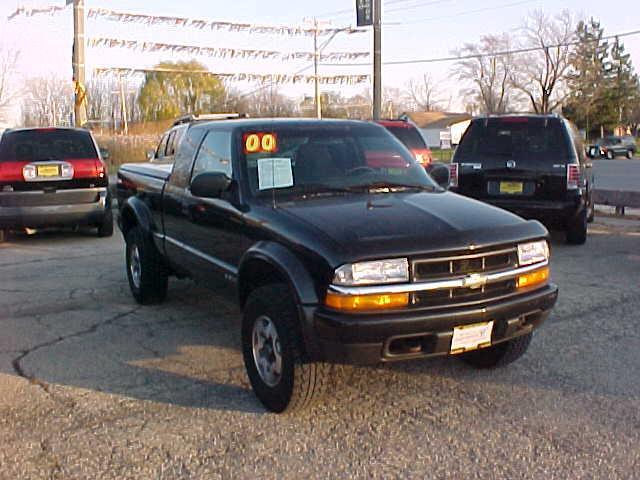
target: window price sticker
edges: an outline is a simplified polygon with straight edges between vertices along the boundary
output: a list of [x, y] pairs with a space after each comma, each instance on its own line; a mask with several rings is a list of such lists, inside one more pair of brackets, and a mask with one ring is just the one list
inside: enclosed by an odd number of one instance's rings
[[293, 179], [291, 158], [263, 158], [258, 160], [258, 186], [259, 190], [279, 188], [285, 188], [293, 186]]

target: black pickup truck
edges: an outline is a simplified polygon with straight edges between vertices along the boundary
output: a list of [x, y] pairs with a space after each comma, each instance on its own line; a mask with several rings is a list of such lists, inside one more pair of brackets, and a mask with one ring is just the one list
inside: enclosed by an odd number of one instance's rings
[[[365, 122], [338, 120], [274, 120], [256, 119], [208, 122], [189, 126], [172, 165], [124, 164], [118, 172], [119, 225], [126, 240], [126, 269], [132, 294], [142, 305], [162, 301], [166, 297], [168, 276], [188, 276], [209, 286], [234, 285], [242, 311], [242, 349], [247, 372], [256, 395], [268, 409], [278, 412], [306, 407], [326, 390], [335, 363], [367, 364], [454, 354], [476, 367], [493, 367], [514, 361], [526, 351], [534, 330], [546, 319], [555, 303], [558, 288], [550, 282], [548, 232], [541, 224], [445, 190], [426, 173], [406, 148], [381, 126]], [[443, 184], [448, 183], [448, 169], [444, 168], [431, 174]]]

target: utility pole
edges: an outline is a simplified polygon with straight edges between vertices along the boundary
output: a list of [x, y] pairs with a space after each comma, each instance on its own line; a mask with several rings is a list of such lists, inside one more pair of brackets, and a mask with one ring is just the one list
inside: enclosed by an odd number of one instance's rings
[[86, 101], [85, 68], [85, 38], [84, 29], [85, 23], [84, 4], [84, 0], [67, 0], [67, 4], [73, 1], [74, 36], [73, 51], [73, 76], [75, 96], [74, 109], [75, 126], [80, 127], [84, 126], [87, 122]]
[[128, 130], [127, 109], [124, 84], [122, 74], [120, 77], [120, 96], [121, 104], [122, 126], [124, 135], [128, 135]]
[[373, 29], [374, 33], [373, 50], [373, 62], [374, 66], [373, 77], [373, 116], [374, 120], [380, 119], [382, 98], [381, 77], [381, 0], [374, 0], [373, 15]]
[[319, 31], [318, 22], [316, 18], [313, 19], [314, 31], [314, 76], [315, 92], [314, 99], [315, 97], [316, 116], [318, 119], [322, 119], [321, 99], [320, 94], [319, 83], [318, 68], [320, 53], [317, 42], [318, 32]]

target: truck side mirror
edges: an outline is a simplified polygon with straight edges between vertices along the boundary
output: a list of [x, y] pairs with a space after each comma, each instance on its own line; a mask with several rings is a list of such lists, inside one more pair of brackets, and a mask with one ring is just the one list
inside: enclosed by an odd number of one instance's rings
[[110, 153], [108, 149], [104, 148], [100, 148], [100, 154], [101, 158], [105, 161], [109, 160], [110, 156]]
[[219, 172], [205, 172], [198, 175], [192, 179], [190, 187], [192, 195], [199, 197], [210, 198], [219, 198], [223, 192], [228, 189], [232, 181], [225, 173]]
[[438, 185], [445, 189], [448, 189], [450, 180], [450, 172], [448, 166], [442, 163], [438, 162], [432, 162], [427, 168], [427, 172]]

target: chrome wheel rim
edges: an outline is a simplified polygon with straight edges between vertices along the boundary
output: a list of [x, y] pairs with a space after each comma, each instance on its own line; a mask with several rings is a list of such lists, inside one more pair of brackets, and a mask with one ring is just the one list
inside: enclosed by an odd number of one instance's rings
[[136, 288], [140, 288], [141, 276], [141, 264], [138, 246], [134, 244], [130, 250], [129, 266], [131, 277], [133, 283]]
[[252, 350], [254, 362], [259, 375], [263, 382], [270, 387], [274, 387], [280, 382], [282, 375], [282, 354], [281, 345], [277, 331], [274, 324], [268, 316], [261, 316], [254, 322], [252, 334]]

